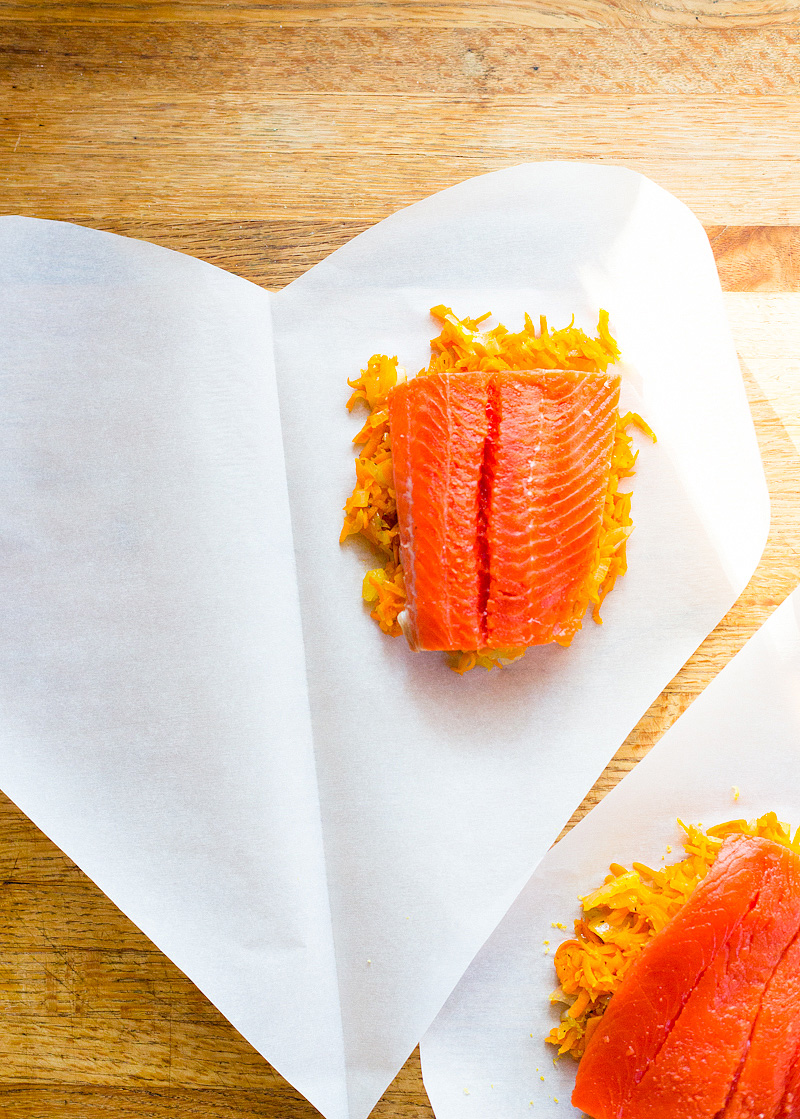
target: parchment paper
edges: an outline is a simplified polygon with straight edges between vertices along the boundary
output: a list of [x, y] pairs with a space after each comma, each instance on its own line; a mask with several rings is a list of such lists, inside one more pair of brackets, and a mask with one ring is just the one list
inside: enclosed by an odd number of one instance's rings
[[[772, 809], [795, 828], [800, 825], [800, 591], [795, 591], [636, 768], [543, 859], [514, 906], [478, 955], [421, 1044], [424, 1079], [437, 1119], [516, 1119], [532, 1115], [560, 1118], [581, 1113], [569, 1103], [577, 1066], [569, 1058], [553, 1064], [554, 1051], [542, 1039], [561, 1014], [548, 1006], [548, 995], [557, 985], [551, 954], [571, 932], [573, 919], [579, 915], [578, 897], [600, 884], [612, 860], [630, 866], [634, 859], [655, 867], [683, 857], [677, 818], [707, 826], [730, 819], [753, 819]], [[567, 933], [552, 927], [558, 920], [567, 925]]]
[[[364, 1119], [581, 798], [632, 726], [743, 589], [762, 551], [769, 516], [762, 471], [709, 246], [700, 225], [680, 203], [634, 172], [590, 165], [542, 164], [519, 167], [473, 180], [394, 215], [273, 297], [208, 265], [155, 247], [58, 223], [6, 218], [0, 224], [1, 447], [0, 714], [0, 785], [199, 986], [265, 1057], [331, 1119]], [[605, 306], [625, 357], [625, 404], [641, 412], [660, 435], [657, 447], [641, 441], [628, 574], [606, 603], [602, 628], [589, 622], [570, 648], [539, 648], [508, 671], [455, 676], [438, 655], [416, 654], [380, 633], [359, 601], [364, 554], [337, 544], [342, 505], [354, 482], [352, 439], [362, 420], [345, 411], [346, 383], [376, 350], [396, 354], [412, 372], [427, 361], [431, 305], [443, 301], [462, 314], [490, 311], [514, 329], [525, 310], [592, 329]]]

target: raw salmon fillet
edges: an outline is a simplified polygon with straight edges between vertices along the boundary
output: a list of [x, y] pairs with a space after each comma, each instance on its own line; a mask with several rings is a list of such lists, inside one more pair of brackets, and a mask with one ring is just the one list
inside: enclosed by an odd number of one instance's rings
[[389, 409], [402, 560], [408, 598], [405, 630], [413, 647], [431, 650], [469, 650], [541, 644], [553, 640], [571, 615], [579, 591], [589, 574], [601, 525], [617, 416], [619, 377], [614, 374], [540, 370], [441, 374], [416, 378], [392, 391]]
[[[572, 1102], [595, 1119], [720, 1119], [733, 1099], [758, 1030], [759, 1011], [778, 990], [771, 982], [790, 955], [800, 928], [800, 859], [794, 852], [769, 840], [739, 836], [727, 838], [710, 872], [671, 922], [650, 943], [629, 970], [590, 1041], [578, 1070]], [[762, 1078], [754, 1064], [755, 1082], [761, 1091]]]

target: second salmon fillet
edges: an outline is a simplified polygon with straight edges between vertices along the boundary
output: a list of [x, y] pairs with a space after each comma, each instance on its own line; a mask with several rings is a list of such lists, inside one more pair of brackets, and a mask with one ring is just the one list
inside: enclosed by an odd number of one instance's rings
[[724, 843], [711, 869], [680, 910], [631, 965], [587, 1045], [579, 1067], [572, 1104], [597, 1119], [779, 1119], [781, 1101], [789, 1095], [798, 1039], [797, 1006], [792, 996], [800, 987], [796, 972], [798, 964], [797, 939], [800, 932], [800, 856], [786, 847], [759, 837], [731, 836]]

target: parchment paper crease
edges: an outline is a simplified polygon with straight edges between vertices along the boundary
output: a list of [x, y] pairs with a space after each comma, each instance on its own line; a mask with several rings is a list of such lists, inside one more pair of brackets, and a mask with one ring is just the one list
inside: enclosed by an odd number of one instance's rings
[[[683, 857], [677, 818], [707, 826], [730, 819], [753, 819], [772, 809], [795, 828], [800, 825], [800, 592], [796, 590], [629, 775], [543, 859], [514, 906], [478, 955], [421, 1044], [424, 1079], [437, 1119], [516, 1119], [533, 1115], [554, 1118], [581, 1114], [569, 1104], [577, 1066], [569, 1058], [554, 1064], [553, 1051], [542, 1039], [560, 1015], [549, 1007], [548, 996], [557, 984], [552, 963], [554, 948], [571, 933], [572, 920], [580, 914], [577, 899], [601, 883], [612, 860], [630, 866], [635, 859], [653, 867]], [[567, 926], [567, 933], [552, 927], [559, 921]]]
[[[0, 786], [193, 980], [268, 1060], [331, 1119], [364, 1119], [603, 766], [647, 707], [741, 592], [763, 548], [769, 514], [760, 462], [709, 245], [699, 224], [674, 198], [631, 171], [590, 165], [543, 164], [518, 167], [473, 180], [401, 212], [361, 236], [276, 296], [200, 262], [156, 247], [59, 223], [11, 217], [0, 221], [1, 450], [0, 553]], [[361, 421], [345, 412], [346, 383], [376, 350], [396, 354], [412, 372], [426, 362], [433, 327], [427, 308], [443, 301], [462, 314], [491, 311], [513, 329], [525, 310], [592, 329], [605, 306], [626, 359], [625, 404], [643, 413], [660, 437], [640, 453], [628, 574], [606, 604], [602, 628], [588, 623], [571, 648], [537, 649], [509, 671], [455, 676], [437, 655], [415, 655], [377, 630], [359, 602], [364, 555], [337, 543], [343, 502], [353, 483], [351, 439]]]

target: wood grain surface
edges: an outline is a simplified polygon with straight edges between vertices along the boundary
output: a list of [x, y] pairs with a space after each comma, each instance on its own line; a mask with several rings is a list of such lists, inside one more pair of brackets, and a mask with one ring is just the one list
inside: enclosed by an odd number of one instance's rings
[[[81, 4], [0, 0], [0, 211], [69, 220], [152, 241], [200, 257], [276, 290], [381, 217], [466, 177], [529, 160], [576, 159], [626, 165], [647, 174], [691, 206], [704, 224], [717, 259], [764, 461], [772, 504], [771, 533], [760, 565], [740, 600], [647, 712], [572, 818], [576, 821], [641, 758], [800, 580], [800, 8], [790, 0], [499, 0], [474, 3], [299, 0], [167, 3], [163, 0], [98, 0]], [[312, 1118], [315, 1110], [252, 1050], [185, 977], [8, 801], [0, 797], [0, 1115], [4, 1119]], [[380, 1119], [431, 1117], [415, 1053], [374, 1111]]]

